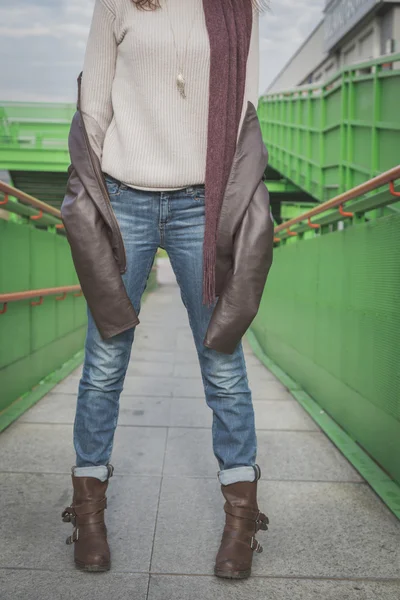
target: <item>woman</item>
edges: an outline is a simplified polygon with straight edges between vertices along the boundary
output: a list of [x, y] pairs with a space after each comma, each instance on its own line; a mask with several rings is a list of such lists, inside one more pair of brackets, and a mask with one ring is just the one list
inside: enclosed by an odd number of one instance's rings
[[76, 566], [88, 571], [102, 571], [110, 569], [110, 552], [104, 518], [108, 481], [113, 472], [110, 460], [122, 388], [138, 318], [141, 297], [158, 247], [167, 249], [188, 313], [200, 364], [207, 403], [213, 411], [213, 449], [219, 465], [218, 476], [225, 502], [226, 523], [216, 562], [215, 575], [228, 578], [244, 578], [250, 575], [253, 551], [262, 551], [254, 533], [267, 527], [267, 517], [258, 511], [256, 490], [260, 472], [256, 460], [256, 440], [253, 409], [240, 339], [256, 314], [272, 258], [272, 229], [268, 193], [261, 179], [268, 163], [256, 111], [258, 92], [258, 11], [249, 0], [96, 0], [79, 91], [78, 110], [73, 119], [69, 139], [71, 162], [62, 215], [79, 279], [89, 307], [83, 374], [80, 382], [74, 429], [76, 465], [72, 467], [73, 503], [63, 511], [63, 519], [76, 527], [66, 543], [74, 543]]

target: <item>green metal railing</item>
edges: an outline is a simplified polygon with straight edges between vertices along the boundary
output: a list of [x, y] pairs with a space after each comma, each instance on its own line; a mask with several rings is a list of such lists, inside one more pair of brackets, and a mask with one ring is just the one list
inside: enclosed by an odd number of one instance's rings
[[400, 54], [395, 54], [344, 68], [322, 85], [303, 86], [290, 90], [270, 94], [260, 98], [258, 110], [264, 139], [270, 153], [270, 165], [315, 198], [321, 201], [329, 199], [397, 165], [399, 161], [400, 131], [399, 91], [400, 87]]
[[56, 208], [45, 203], [30, 195], [25, 193], [18, 189], [0, 180], [0, 209], [4, 210], [10, 213], [29, 219], [31, 223], [40, 227], [48, 227], [53, 226], [59, 233], [65, 233], [61, 218], [61, 212]]
[[11, 171], [16, 170], [66, 172], [69, 164], [69, 157], [67, 141], [71, 122], [75, 109], [74, 104], [58, 104], [2, 102], [0, 106], [0, 168]]
[[275, 228], [275, 243], [294, 241], [307, 237], [313, 237], [317, 233], [329, 233], [337, 229], [340, 225], [344, 228], [355, 223], [361, 223], [385, 215], [385, 208], [398, 203], [400, 198], [400, 166], [397, 166], [352, 189], [289, 219]]
[[[391, 204], [400, 194], [393, 181], [400, 176], [399, 166], [275, 228], [277, 246], [274, 252], [274, 261], [258, 314], [252, 324], [250, 336], [255, 350], [268, 367], [276, 371], [297, 398], [380, 495], [400, 519], [400, 302], [400, 213], [384, 214], [370, 209]], [[372, 188], [379, 190], [377, 194], [370, 196]]]
[[[83, 347], [86, 330], [86, 303], [82, 294], [61, 220], [59, 210], [5, 183], [0, 181], [0, 209], [29, 218], [25, 222], [17, 223], [0, 218], [0, 431], [6, 427], [66, 376], [83, 361]], [[156, 272], [153, 266], [146, 288], [146, 293], [154, 289], [156, 282]]]
[[[85, 299], [70, 293], [63, 298], [65, 290], [76, 290], [79, 284], [71, 257], [69, 245], [65, 236], [31, 226], [14, 223], [0, 219], [0, 325], [0, 430], [20, 414], [28, 406], [18, 400], [36, 386], [50, 373], [61, 367], [83, 347], [86, 326], [86, 308]], [[8, 301], [30, 291], [37, 296], [35, 301]], [[64, 288], [55, 295], [40, 300], [49, 288]]]

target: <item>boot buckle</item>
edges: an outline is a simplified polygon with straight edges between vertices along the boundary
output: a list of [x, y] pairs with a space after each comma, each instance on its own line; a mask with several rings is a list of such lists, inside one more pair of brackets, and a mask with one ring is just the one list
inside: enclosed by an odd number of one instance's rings
[[72, 534], [73, 535], [68, 536], [65, 543], [69, 545], [75, 542], [79, 539], [79, 529], [77, 528], [75, 528]]
[[251, 549], [257, 553], [261, 553], [263, 551], [263, 547], [260, 544], [255, 538], [256, 537], [252, 536], [250, 545]]
[[62, 513], [62, 521], [65, 522], [71, 522], [75, 527], [75, 518], [76, 516], [73, 507], [69, 506], [70, 507], [66, 507]]
[[269, 520], [268, 517], [259, 511], [256, 520], [256, 525], [257, 529], [265, 530], [269, 530], [268, 529]]

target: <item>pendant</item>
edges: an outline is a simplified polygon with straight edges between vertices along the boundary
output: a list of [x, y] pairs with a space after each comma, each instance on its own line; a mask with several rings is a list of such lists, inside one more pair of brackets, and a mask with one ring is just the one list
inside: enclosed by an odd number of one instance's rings
[[184, 77], [181, 71], [179, 71], [176, 82], [177, 84], [178, 89], [180, 93], [183, 98], [186, 98], [185, 89], [185, 84], [186, 82]]

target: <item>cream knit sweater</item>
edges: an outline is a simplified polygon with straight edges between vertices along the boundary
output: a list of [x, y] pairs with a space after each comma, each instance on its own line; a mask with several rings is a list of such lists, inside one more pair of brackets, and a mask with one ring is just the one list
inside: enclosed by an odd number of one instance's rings
[[[84, 61], [82, 83], [82, 110], [90, 139], [92, 118], [97, 122], [103, 134], [101, 163], [103, 171], [128, 185], [141, 189], [152, 190], [176, 189], [205, 182], [208, 113], [210, 51], [202, 0], [162, 0], [162, 9], [151, 11], [138, 10], [132, 0], [96, 0]], [[252, 38], [248, 60], [246, 84], [241, 123], [249, 100], [257, 107], [259, 66], [258, 14], [254, 11]], [[180, 59], [184, 57], [187, 43], [186, 61], [183, 58], [183, 72], [186, 79], [186, 99], [182, 98], [176, 86], [178, 68], [175, 47], [165, 5], [167, 1]], [[93, 145], [99, 147], [97, 138]]]

